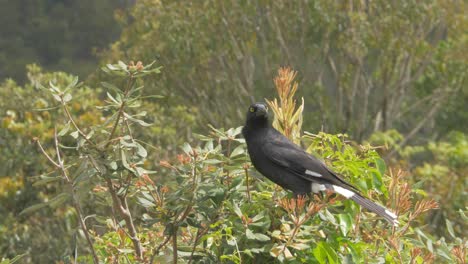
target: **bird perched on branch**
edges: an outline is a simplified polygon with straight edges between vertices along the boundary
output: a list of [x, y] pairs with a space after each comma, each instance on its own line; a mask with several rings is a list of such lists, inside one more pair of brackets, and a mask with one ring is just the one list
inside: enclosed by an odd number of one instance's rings
[[359, 193], [358, 189], [345, 181], [323, 163], [315, 157], [306, 152], [274, 128], [269, 124], [267, 109], [265, 105], [260, 103], [255, 103], [250, 106], [247, 113], [246, 123], [243, 128], [242, 133], [246, 141], [250, 157], [254, 166], [259, 172], [272, 181], [285, 189], [291, 190], [296, 196], [328, 190], [339, 194], [348, 199], [351, 199], [363, 207], [379, 215], [394, 225], [398, 225], [397, 216], [389, 210], [382, 206], [366, 198]]

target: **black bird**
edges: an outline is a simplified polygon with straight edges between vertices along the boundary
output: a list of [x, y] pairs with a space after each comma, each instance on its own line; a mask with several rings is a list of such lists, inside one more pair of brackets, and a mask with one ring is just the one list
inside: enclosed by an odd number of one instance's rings
[[340, 178], [337, 173], [328, 168], [325, 164], [296, 145], [270, 125], [266, 106], [261, 103], [255, 103], [250, 106], [247, 113], [246, 123], [243, 128], [242, 133], [246, 141], [250, 157], [254, 166], [259, 172], [272, 181], [284, 188], [292, 191], [296, 196], [308, 194], [312, 192], [317, 193], [321, 191], [330, 190], [356, 202], [363, 207], [379, 215], [394, 225], [398, 225], [397, 216], [386, 208], [366, 198], [359, 193], [358, 189]]

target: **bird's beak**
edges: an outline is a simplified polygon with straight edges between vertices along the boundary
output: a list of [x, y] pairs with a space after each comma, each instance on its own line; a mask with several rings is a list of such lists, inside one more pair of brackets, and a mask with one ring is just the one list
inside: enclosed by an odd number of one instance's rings
[[268, 114], [268, 108], [263, 104], [261, 104], [257, 107], [256, 116], [267, 116]]

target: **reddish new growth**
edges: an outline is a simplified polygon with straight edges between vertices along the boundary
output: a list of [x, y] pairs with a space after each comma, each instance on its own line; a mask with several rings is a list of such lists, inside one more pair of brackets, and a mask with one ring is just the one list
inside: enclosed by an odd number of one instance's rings
[[144, 68], [144, 66], [142, 62], [140, 61], [137, 62], [135, 66], [135, 64], [134, 61], [130, 61], [130, 62], [127, 66], [128, 70], [133, 71], [142, 71]]
[[179, 162], [179, 163], [183, 164], [187, 164], [189, 163], [191, 159], [190, 156], [189, 156], [185, 154], [180, 154], [176, 156], [178, 157], [177, 158]]

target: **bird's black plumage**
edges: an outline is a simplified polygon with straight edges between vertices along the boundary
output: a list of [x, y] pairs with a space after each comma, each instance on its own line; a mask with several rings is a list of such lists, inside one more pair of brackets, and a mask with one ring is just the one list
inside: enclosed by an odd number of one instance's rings
[[266, 106], [260, 103], [251, 104], [247, 113], [246, 123], [242, 131], [247, 144], [249, 154], [254, 167], [262, 174], [277, 184], [286, 189], [290, 190], [296, 195], [300, 195], [327, 190], [331, 190], [352, 200], [371, 211], [381, 216], [394, 225], [398, 225], [397, 216], [382, 206], [375, 203], [361, 195], [356, 188], [342, 179], [322, 162], [302, 149], [291, 141], [270, 125]]

